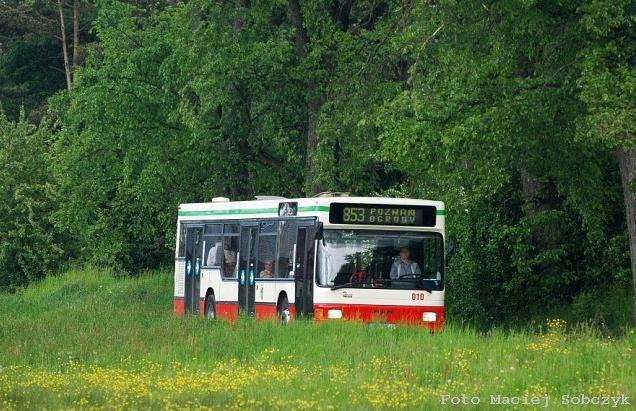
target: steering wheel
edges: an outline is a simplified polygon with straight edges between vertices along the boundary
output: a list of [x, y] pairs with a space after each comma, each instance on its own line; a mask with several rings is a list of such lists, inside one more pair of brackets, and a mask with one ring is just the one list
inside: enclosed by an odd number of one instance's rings
[[416, 279], [420, 278], [420, 275], [418, 274], [406, 274], [401, 276], [400, 276], [397, 278], [398, 280], [403, 279]]

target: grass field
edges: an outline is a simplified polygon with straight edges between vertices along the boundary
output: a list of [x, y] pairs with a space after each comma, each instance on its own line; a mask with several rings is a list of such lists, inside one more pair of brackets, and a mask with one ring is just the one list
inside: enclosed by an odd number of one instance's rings
[[[492, 331], [485, 334], [448, 324], [444, 331], [433, 335], [421, 328], [399, 327], [393, 330], [348, 323], [327, 323], [320, 325], [298, 321], [289, 326], [243, 320], [235, 324], [172, 317], [172, 275], [166, 271], [133, 278], [117, 279], [107, 272], [75, 271], [44, 281], [14, 295], [0, 294], [0, 409], [220, 409], [504, 409], [511, 407], [490, 405], [490, 395], [548, 397], [549, 409], [581, 409], [561, 404], [561, 396], [628, 396], [632, 408], [636, 401], [636, 336], [631, 330], [621, 337], [608, 338], [586, 327], [573, 327], [553, 319], [542, 329], [525, 332]], [[462, 395], [479, 397], [479, 405], [450, 405]], [[518, 405], [517, 409], [542, 409], [544, 398], [539, 405]]]

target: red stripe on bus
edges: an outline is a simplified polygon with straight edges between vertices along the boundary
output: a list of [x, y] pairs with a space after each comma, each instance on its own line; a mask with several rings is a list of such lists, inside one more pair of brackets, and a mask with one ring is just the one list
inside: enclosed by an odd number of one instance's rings
[[[432, 307], [422, 306], [353, 305], [349, 304], [345, 305], [341, 304], [318, 304], [314, 303], [314, 320], [319, 321], [328, 320], [328, 311], [331, 309], [341, 310], [342, 314], [342, 320], [354, 320], [366, 322], [391, 323], [401, 323], [413, 325], [424, 325], [433, 330], [439, 329], [443, 324], [445, 320], [445, 308], [437, 306]], [[435, 313], [437, 317], [435, 321], [431, 322], [426, 322], [421, 319], [424, 312], [431, 312]]]
[[276, 304], [254, 304], [255, 312], [255, 317], [258, 319], [269, 319], [277, 317], [277, 309]]
[[[218, 318], [223, 318], [234, 322], [238, 317], [238, 303], [232, 303], [224, 302], [216, 304], [216, 313]], [[262, 304], [255, 303], [254, 307], [255, 309], [255, 317], [258, 319], [273, 319], [277, 318], [277, 305], [272, 303]], [[290, 304], [289, 310], [293, 319], [296, 315], [296, 311], [294, 306]]]
[[174, 316], [181, 316], [185, 314], [185, 302], [184, 298], [181, 298], [175, 297], [174, 300], [173, 312]]
[[235, 321], [238, 316], [238, 303], [216, 303], [216, 314], [218, 318], [223, 318], [231, 321]]

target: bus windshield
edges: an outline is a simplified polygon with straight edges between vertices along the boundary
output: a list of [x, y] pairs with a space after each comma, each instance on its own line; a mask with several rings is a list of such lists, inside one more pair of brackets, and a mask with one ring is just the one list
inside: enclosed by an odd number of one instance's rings
[[403, 289], [443, 290], [443, 240], [441, 234], [435, 233], [358, 230], [331, 230], [325, 229], [318, 248], [317, 265], [317, 285], [334, 288], [357, 287]]

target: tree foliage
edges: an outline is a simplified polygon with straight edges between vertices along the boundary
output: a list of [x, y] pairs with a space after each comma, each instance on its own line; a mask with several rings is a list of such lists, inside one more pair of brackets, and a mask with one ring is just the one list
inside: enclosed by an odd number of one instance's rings
[[64, 239], [61, 232], [57, 230], [50, 218], [57, 205], [55, 191], [49, 169], [48, 149], [50, 142], [50, 134], [47, 125], [35, 126], [28, 123], [23, 112], [17, 122], [10, 121], [0, 110], [0, 189], [0, 233], [0, 289], [24, 285], [31, 281], [39, 279], [47, 274], [55, 271], [64, 255], [63, 245]]
[[[269, 192], [298, 195], [301, 189], [298, 120], [299, 74], [286, 68], [296, 63], [292, 45], [284, 39], [289, 28], [263, 23], [285, 12], [268, 6], [235, 12], [233, 7], [218, 8], [204, 2], [180, 6], [151, 17], [142, 16], [133, 6], [115, 3], [101, 10], [95, 26], [100, 42], [79, 74], [73, 93], [58, 96], [54, 104], [61, 130], [56, 141], [56, 162], [62, 194], [66, 199], [57, 216], [61, 225], [82, 237], [86, 257], [98, 262], [119, 263], [127, 268], [150, 265], [166, 260], [174, 243], [174, 211], [180, 202], [200, 201], [224, 194], [237, 199], [249, 197], [252, 193]], [[242, 21], [241, 32], [234, 36], [231, 28], [238, 12]]]

